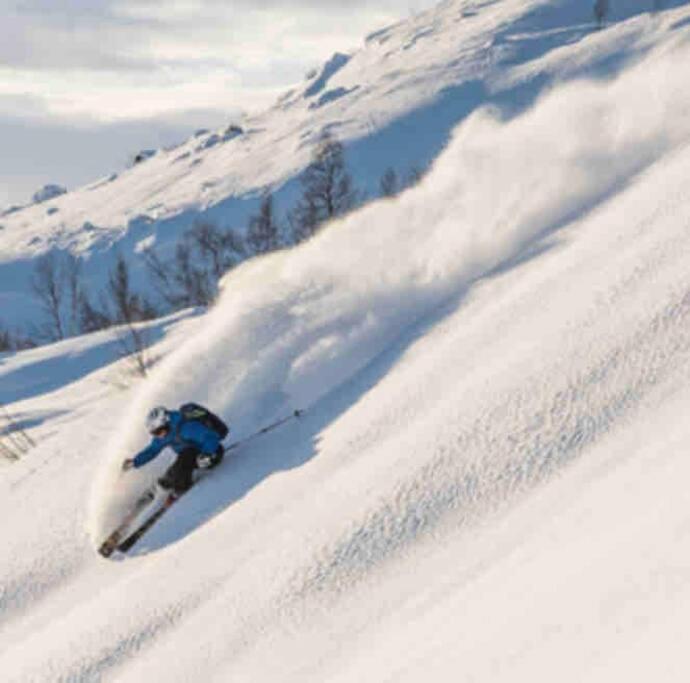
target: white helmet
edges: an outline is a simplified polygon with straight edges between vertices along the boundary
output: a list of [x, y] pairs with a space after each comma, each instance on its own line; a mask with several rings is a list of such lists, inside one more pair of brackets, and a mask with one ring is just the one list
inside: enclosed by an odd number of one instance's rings
[[166, 408], [162, 406], [157, 406], [152, 409], [147, 416], [146, 421], [147, 429], [149, 433], [153, 434], [162, 428], [168, 427], [170, 422], [170, 417]]

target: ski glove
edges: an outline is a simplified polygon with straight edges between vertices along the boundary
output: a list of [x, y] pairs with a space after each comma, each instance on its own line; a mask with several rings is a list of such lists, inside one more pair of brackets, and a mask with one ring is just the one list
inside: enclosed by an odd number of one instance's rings
[[134, 460], [132, 459], [125, 459], [122, 465], [122, 469], [123, 471], [127, 471], [133, 468], [134, 466]]
[[197, 456], [196, 461], [197, 467], [202, 469], [206, 469], [210, 468], [213, 463], [213, 456], [208, 454], [201, 454]]

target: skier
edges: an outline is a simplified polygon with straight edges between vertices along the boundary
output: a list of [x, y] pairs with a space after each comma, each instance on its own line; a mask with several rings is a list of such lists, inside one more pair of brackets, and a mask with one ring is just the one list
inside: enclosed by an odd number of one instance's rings
[[[142, 523], [131, 528], [135, 520], [156, 498], [155, 487], [148, 489], [121, 523], [103, 542], [98, 550], [101, 555], [108, 558], [116, 549], [126, 554], [139, 540], [193, 483], [192, 476], [196, 468], [212, 468], [221, 463], [226, 449], [221, 443], [229, 431], [227, 425], [209, 410], [195, 403], [181, 405], [178, 411], [171, 411], [161, 406], [154, 408], [149, 414], [146, 421], [148, 430], [153, 437], [151, 444], [133, 458], [125, 460], [122, 465], [123, 470], [141, 467], [159, 455], [164, 448], [170, 446], [178, 455], [175, 462], [158, 481], [158, 485], [169, 491], [163, 504]], [[254, 433], [228, 445], [226, 450], [231, 450], [279, 427], [292, 419], [301, 417], [304, 411], [295, 409], [292, 414], [275, 421]]]
[[126, 459], [122, 466], [124, 471], [143, 466], [158, 456], [164, 448], [171, 447], [177, 455], [177, 459], [158, 481], [159, 485], [176, 496], [182, 494], [192, 486], [192, 478], [195, 468], [210, 469], [216, 467], [223, 460], [224, 450], [221, 440], [227, 435], [228, 430], [222, 421], [205, 408], [196, 404], [185, 404], [178, 410], [169, 410], [163, 406], [153, 407], [146, 419], [146, 426], [152, 437], [151, 443], [134, 457]]

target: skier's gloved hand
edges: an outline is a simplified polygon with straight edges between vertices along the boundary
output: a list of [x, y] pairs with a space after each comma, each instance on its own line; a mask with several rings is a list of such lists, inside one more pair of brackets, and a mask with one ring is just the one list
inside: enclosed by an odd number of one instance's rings
[[197, 455], [196, 461], [197, 467], [203, 469], [208, 469], [213, 463], [213, 456], [208, 454], [202, 454]]
[[132, 459], [126, 459], [122, 464], [122, 470], [126, 472], [134, 467], [134, 460]]

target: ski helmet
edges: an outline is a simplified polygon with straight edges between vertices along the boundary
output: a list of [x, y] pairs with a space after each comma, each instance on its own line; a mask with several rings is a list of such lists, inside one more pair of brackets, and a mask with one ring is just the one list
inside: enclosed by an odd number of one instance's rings
[[152, 409], [147, 416], [146, 421], [147, 430], [152, 434], [153, 434], [162, 428], [169, 426], [170, 420], [169, 413], [165, 407], [161, 406], [157, 406]]

